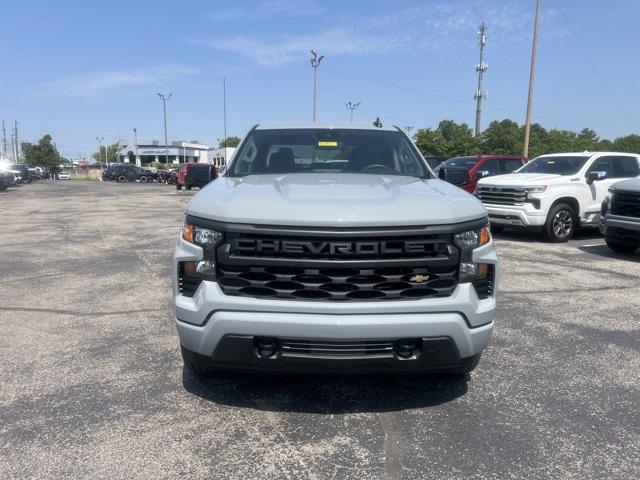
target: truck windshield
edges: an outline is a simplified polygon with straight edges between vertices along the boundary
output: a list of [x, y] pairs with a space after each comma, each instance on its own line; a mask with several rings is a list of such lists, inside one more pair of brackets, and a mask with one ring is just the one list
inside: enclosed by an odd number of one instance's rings
[[345, 129], [275, 129], [273, 130], [256, 130], [250, 133], [234, 160], [228, 172], [228, 176], [238, 176], [262, 174], [322, 173], [355, 173], [393, 175], [422, 177], [431, 176], [429, 170], [402, 133], [393, 131]]
[[518, 170], [514, 173], [539, 173], [565, 175], [573, 175], [579, 171], [589, 158], [588, 156], [542, 156], [534, 159]]

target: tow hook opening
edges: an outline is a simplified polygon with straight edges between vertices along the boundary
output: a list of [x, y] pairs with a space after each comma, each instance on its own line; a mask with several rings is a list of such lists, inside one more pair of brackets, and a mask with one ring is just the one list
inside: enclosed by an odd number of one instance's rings
[[277, 354], [279, 349], [279, 345], [277, 339], [268, 337], [256, 337], [255, 342], [256, 352], [260, 358], [274, 358]]
[[394, 350], [396, 354], [399, 358], [404, 360], [413, 359], [417, 358], [419, 356], [421, 347], [421, 339], [402, 339], [397, 341], [396, 341]]

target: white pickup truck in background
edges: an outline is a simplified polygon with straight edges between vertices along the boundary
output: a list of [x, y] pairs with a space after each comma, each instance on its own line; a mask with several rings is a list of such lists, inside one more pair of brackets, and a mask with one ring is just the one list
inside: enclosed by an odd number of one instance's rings
[[598, 227], [601, 211], [601, 205], [611, 185], [622, 180], [640, 176], [640, 156], [626, 153], [606, 152], [582, 152], [544, 155], [536, 158], [512, 174], [502, 175], [481, 179], [478, 183], [476, 194], [488, 211], [492, 228], [519, 227], [541, 230], [550, 242], [565, 242], [572, 236], [578, 226], [589, 226]]

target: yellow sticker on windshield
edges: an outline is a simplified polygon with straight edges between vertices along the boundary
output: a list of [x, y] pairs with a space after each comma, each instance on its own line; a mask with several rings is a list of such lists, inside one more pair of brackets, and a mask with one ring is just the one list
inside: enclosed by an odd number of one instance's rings
[[318, 141], [317, 146], [320, 147], [337, 147], [338, 144], [337, 141]]

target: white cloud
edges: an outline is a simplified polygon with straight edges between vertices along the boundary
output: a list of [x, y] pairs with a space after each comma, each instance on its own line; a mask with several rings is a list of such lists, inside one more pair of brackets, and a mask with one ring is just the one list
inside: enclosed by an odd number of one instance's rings
[[[313, 48], [326, 55], [361, 55], [370, 54], [381, 55], [394, 53], [408, 55], [417, 54], [427, 51], [451, 51], [465, 47], [474, 49], [476, 42], [475, 33], [481, 21], [487, 20], [490, 45], [505, 47], [530, 40], [530, 29], [533, 13], [530, 8], [517, 1], [506, 2], [497, 7], [487, 0], [465, 0], [457, 2], [435, 0], [419, 7], [397, 10], [392, 13], [361, 18], [351, 24], [335, 26], [312, 33], [293, 35], [251, 36], [247, 35], [210, 39], [206, 38], [192, 39], [193, 43], [207, 46], [213, 49], [237, 54], [260, 65], [282, 65], [308, 56], [309, 50]], [[293, 8], [294, 3], [289, 0], [276, 0], [283, 12]], [[545, 10], [543, 20], [553, 20], [555, 16], [554, 10]], [[304, 12], [304, 6], [298, 9]]]
[[95, 72], [64, 77], [47, 82], [42, 85], [48, 93], [73, 96], [82, 96], [91, 95], [105, 91], [126, 87], [132, 87], [160, 85], [187, 76], [196, 74], [201, 71], [189, 66], [170, 64], [165, 64], [141, 68], [125, 70]]
[[214, 12], [208, 17], [213, 21], [220, 22], [228, 22], [243, 19], [257, 19], [275, 17], [296, 17], [305, 16], [323, 13], [325, 9], [313, 0], [270, 0], [266, 1], [257, 1], [252, 3], [247, 7], [241, 7], [235, 6], [225, 10]]

